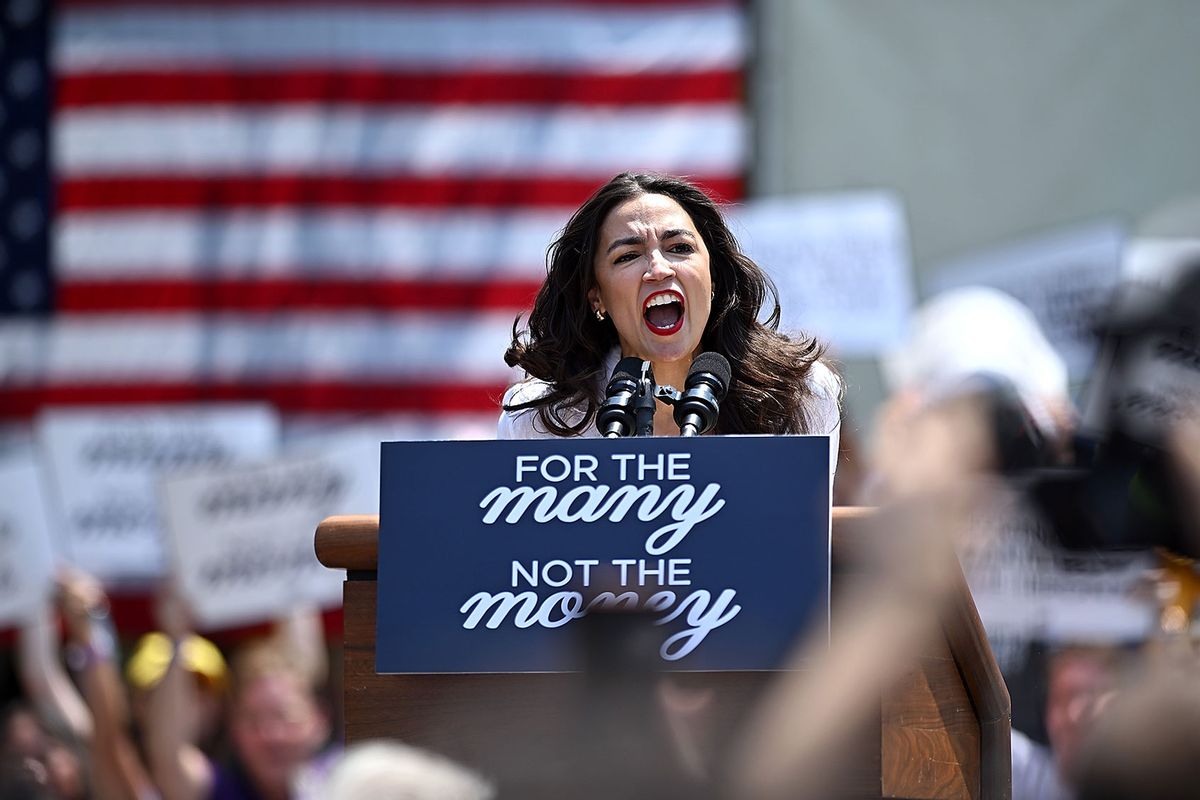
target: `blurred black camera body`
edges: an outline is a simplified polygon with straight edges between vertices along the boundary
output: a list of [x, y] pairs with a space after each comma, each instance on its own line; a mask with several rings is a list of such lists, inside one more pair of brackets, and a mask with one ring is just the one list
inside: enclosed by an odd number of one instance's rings
[[1124, 293], [1098, 332], [1101, 343], [1097, 366], [1089, 383], [1087, 404], [1066, 465], [1017, 471], [1013, 477], [1045, 519], [1058, 545], [1071, 550], [1122, 550], [1161, 547], [1181, 555], [1200, 559], [1200, 541], [1186, 481], [1174, 465], [1167, 448], [1172, 428], [1180, 420], [1200, 412], [1200, 261], [1189, 262], [1169, 287], [1136, 286]]

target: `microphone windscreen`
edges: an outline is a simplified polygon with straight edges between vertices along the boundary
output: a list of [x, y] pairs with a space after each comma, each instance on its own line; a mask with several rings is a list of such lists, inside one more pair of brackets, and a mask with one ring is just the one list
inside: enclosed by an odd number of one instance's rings
[[614, 369], [610, 380], [616, 378], [620, 375], [636, 380], [640, 376], [642, 364], [642, 359], [635, 357], [627, 357], [621, 359], [616, 365]]
[[694, 359], [689, 369], [687, 384], [691, 385], [695, 376], [701, 373], [709, 373], [720, 381], [719, 394], [721, 400], [727, 391], [731, 380], [731, 368], [727, 359], [719, 353], [709, 351], [702, 353]]

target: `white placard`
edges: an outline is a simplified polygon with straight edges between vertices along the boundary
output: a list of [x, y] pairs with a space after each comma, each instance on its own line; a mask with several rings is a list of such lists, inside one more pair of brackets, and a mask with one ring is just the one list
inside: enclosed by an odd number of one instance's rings
[[53, 589], [55, 560], [41, 476], [36, 464], [30, 458], [6, 458], [0, 462], [0, 627], [16, 623], [26, 618], [45, 603]]
[[331, 447], [328, 453], [311, 457], [291, 457], [262, 464], [182, 476], [166, 481], [164, 491], [174, 573], [192, 612], [205, 627], [222, 627], [280, 618], [299, 605], [337, 606], [341, 602], [343, 574], [320, 565], [314, 554], [314, 535], [317, 524], [328, 515], [340, 513], [368, 513], [378, 507], [378, 486], [371, 497], [363, 478], [368, 472], [378, 484], [378, 442], [359, 439]]
[[874, 356], [903, 336], [914, 300], [907, 232], [901, 205], [894, 197], [881, 191], [844, 194], [773, 198], [748, 202], [731, 213], [731, 224], [745, 252], [771, 276], [779, 289], [782, 311], [782, 330], [810, 333], [831, 343], [838, 357]]
[[385, 431], [371, 426], [361, 426], [306, 436], [301, 440], [285, 443], [285, 453], [292, 457], [320, 457], [339, 471], [343, 481], [343, 488], [327, 515], [379, 514], [380, 480], [380, 442], [391, 437], [384, 435]]
[[1053, 537], [1040, 519], [1012, 496], [978, 513], [958, 553], [977, 608], [989, 636], [1026, 641], [1036, 639], [1059, 643], [1086, 641], [1118, 643], [1142, 640], [1152, 632], [1156, 613], [1151, 599], [1140, 590], [1154, 562], [1150, 552], [1070, 552], [1052, 547]]
[[944, 263], [937, 268], [930, 289], [937, 291], [972, 285], [988, 286], [1008, 293], [1028, 307], [1038, 321], [1047, 339], [1066, 363], [1071, 380], [1079, 380], [1087, 376], [1095, 360], [1097, 343], [1092, 330], [1107, 309], [1118, 280], [1125, 232], [1116, 223], [1100, 222], [1023, 240]]
[[66, 554], [74, 564], [106, 581], [153, 579], [161, 575], [165, 564], [159, 484], [165, 475], [201, 467], [217, 467], [273, 457], [278, 450], [279, 422], [275, 411], [267, 406], [164, 407], [50, 411], [37, 420], [37, 434], [53, 480], [53, 492], [64, 522]]
[[1200, 399], [1200, 349], [1194, 328], [1166, 325], [1163, 315], [1180, 304], [1173, 302], [1188, 268], [1200, 263], [1200, 240], [1135, 239], [1126, 250], [1121, 287], [1117, 304], [1119, 318], [1144, 317], [1138, 325], [1105, 342], [1097, 365], [1083, 395], [1080, 429], [1092, 435], [1102, 436], [1116, 423], [1135, 439], [1160, 448], [1167, 430], [1192, 413]]

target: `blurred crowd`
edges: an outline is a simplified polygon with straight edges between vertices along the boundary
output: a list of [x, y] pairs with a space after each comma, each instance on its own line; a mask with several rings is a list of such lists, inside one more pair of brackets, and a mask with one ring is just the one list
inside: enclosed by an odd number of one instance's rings
[[468, 771], [428, 753], [393, 742], [381, 742], [344, 752], [334, 722], [340, 715], [340, 693], [330, 684], [329, 653], [320, 613], [303, 609], [265, 629], [246, 629], [220, 646], [194, 632], [184, 602], [167, 590], [154, 601], [154, 614], [159, 630], [131, 638], [114, 628], [109, 598], [99, 582], [78, 570], [62, 571], [54, 601], [15, 632], [11, 653], [18, 693], [7, 699], [0, 720], [0, 796], [8, 800], [107, 798], [204, 798], [280, 800], [359, 797], [486, 798], [490, 787]]

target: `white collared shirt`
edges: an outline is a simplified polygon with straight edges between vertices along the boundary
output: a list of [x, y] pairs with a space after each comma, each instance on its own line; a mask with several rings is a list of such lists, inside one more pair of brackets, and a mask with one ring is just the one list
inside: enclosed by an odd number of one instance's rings
[[[841, 414], [839, 403], [841, 391], [841, 380], [822, 360], [814, 363], [808, 377], [815, 401], [809, 409], [811, 433], [829, 435], [831, 439], [830, 478], [835, 476], [840, 436]], [[497, 439], [532, 439], [553, 438], [557, 435], [546, 430], [540, 422], [536, 409], [527, 409], [519, 411], [502, 410], [498, 423]], [[550, 383], [537, 379], [531, 378], [516, 383], [505, 392], [503, 403], [507, 405], [528, 402], [545, 395], [550, 390]], [[614, 349], [606, 359], [601, 376], [610, 375], [620, 357], [620, 349]], [[587, 438], [597, 438], [601, 435], [594, 421], [580, 435]], [[582, 417], [582, 410], [573, 409], [563, 414], [566, 420], [573, 422]]]

